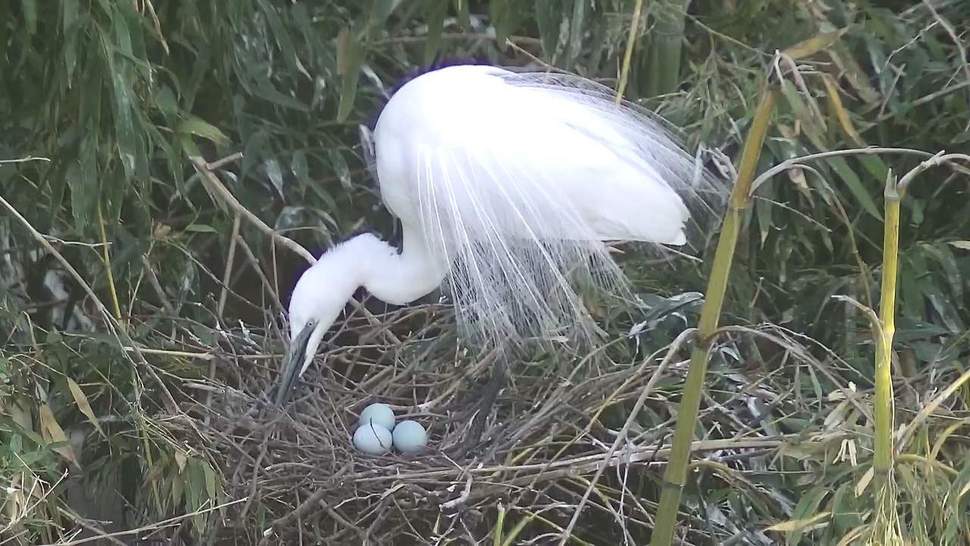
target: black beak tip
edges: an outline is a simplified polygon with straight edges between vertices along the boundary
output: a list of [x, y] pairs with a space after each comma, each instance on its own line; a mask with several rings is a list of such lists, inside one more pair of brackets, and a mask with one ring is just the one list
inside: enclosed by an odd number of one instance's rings
[[282, 407], [287, 401], [294, 386], [298, 380], [305, 356], [310, 337], [316, 325], [316, 321], [312, 320], [307, 323], [297, 336], [292, 340], [282, 363], [282, 372], [273, 401], [277, 407]]

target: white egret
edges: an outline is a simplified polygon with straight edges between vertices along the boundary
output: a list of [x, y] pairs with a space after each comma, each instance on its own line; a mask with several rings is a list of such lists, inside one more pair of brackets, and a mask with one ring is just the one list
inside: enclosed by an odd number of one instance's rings
[[615, 240], [684, 245], [690, 216], [687, 205], [699, 190], [693, 161], [658, 122], [628, 104], [616, 105], [612, 90], [578, 77], [557, 74], [515, 72], [491, 66], [461, 65], [433, 70], [407, 82], [390, 99], [380, 115], [373, 134], [376, 172], [384, 205], [402, 222], [404, 247], [399, 250], [371, 234], [362, 234], [332, 248], [301, 276], [292, 293], [289, 309], [291, 344], [276, 401], [282, 405], [296, 379], [308, 368], [325, 334], [359, 286], [387, 304], [405, 305], [437, 289], [446, 279], [461, 321], [484, 341], [511, 345], [528, 335], [566, 327], [585, 336], [594, 330], [570, 279], [579, 274], [614, 291], [626, 290], [626, 281], [604, 243]]

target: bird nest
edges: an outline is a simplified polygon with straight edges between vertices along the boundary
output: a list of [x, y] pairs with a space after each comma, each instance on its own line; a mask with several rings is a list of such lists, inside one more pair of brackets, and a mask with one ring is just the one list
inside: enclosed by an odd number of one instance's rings
[[[352, 317], [329, 350], [322, 352], [282, 411], [268, 402], [278, 371], [279, 341], [266, 341], [275, 351], [256, 348], [258, 344], [240, 341], [223, 380], [189, 382], [186, 391], [201, 393], [185, 419], [167, 422], [175, 433], [202, 439], [199, 449], [222, 471], [224, 494], [231, 500], [220, 509], [225, 537], [260, 544], [431, 543], [453, 540], [478, 542], [487, 537], [544, 542], [569, 534], [579, 543], [641, 542], [648, 536], [654, 509], [640, 499], [656, 496], [659, 480], [653, 465], [662, 463], [667, 453], [661, 446], [670, 427], [639, 431], [630, 415], [645, 411], [668, 418], [663, 399], [656, 394], [658, 379], [678, 366], [669, 350], [621, 364], [599, 355], [537, 350], [508, 363], [508, 381], [494, 381], [498, 352], [464, 350], [450, 330], [439, 325], [453, 323], [436, 305], [398, 310], [370, 321]], [[354, 449], [351, 440], [361, 409], [377, 401], [391, 405], [399, 419], [417, 419], [429, 432], [429, 446], [422, 455], [366, 455]], [[235, 338], [252, 337], [252, 332], [234, 332]]]

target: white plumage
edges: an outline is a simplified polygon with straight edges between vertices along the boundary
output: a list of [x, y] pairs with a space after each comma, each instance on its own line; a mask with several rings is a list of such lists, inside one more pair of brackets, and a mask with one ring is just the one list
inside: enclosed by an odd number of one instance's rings
[[[380, 115], [374, 134], [376, 169], [384, 204], [403, 224], [403, 246], [400, 251], [369, 234], [358, 236], [325, 253], [298, 281], [290, 302], [291, 335], [295, 340], [308, 324], [313, 324], [306, 347], [296, 343], [300, 358], [293, 358], [292, 371], [304, 372], [322, 338], [358, 286], [389, 304], [406, 304], [433, 291], [447, 279], [460, 319], [485, 341], [511, 343], [527, 335], [566, 329], [588, 335], [593, 326], [572, 286], [581, 277], [616, 291], [627, 290], [625, 279], [610, 256], [604, 241], [625, 240], [677, 245], [686, 243], [685, 229], [690, 216], [684, 199], [703, 188], [693, 179], [693, 162], [657, 122], [627, 105], [616, 105], [611, 90], [578, 77], [544, 73], [518, 73], [490, 66], [469, 65], [449, 67], [426, 73], [406, 83], [393, 95]], [[288, 379], [280, 395], [293, 383]]]

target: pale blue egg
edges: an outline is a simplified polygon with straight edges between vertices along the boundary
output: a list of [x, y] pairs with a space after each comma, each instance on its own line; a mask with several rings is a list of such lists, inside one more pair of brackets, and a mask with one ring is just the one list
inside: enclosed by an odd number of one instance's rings
[[426, 431], [422, 425], [412, 420], [405, 420], [398, 424], [393, 431], [393, 444], [396, 449], [404, 454], [415, 454], [421, 452], [427, 445], [428, 440]]
[[363, 453], [374, 455], [381, 455], [389, 452], [393, 442], [391, 432], [386, 428], [380, 425], [373, 423], [360, 426], [355, 433], [353, 439], [354, 446]]
[[373, 423], [381, 426], [389, 431], [393, 431], [395, 427], [395, 416], [390, 406], [380, 403], [375, 403], [366, 407], [360, 414], [359, 425], [364, 425], [369, 423]]

